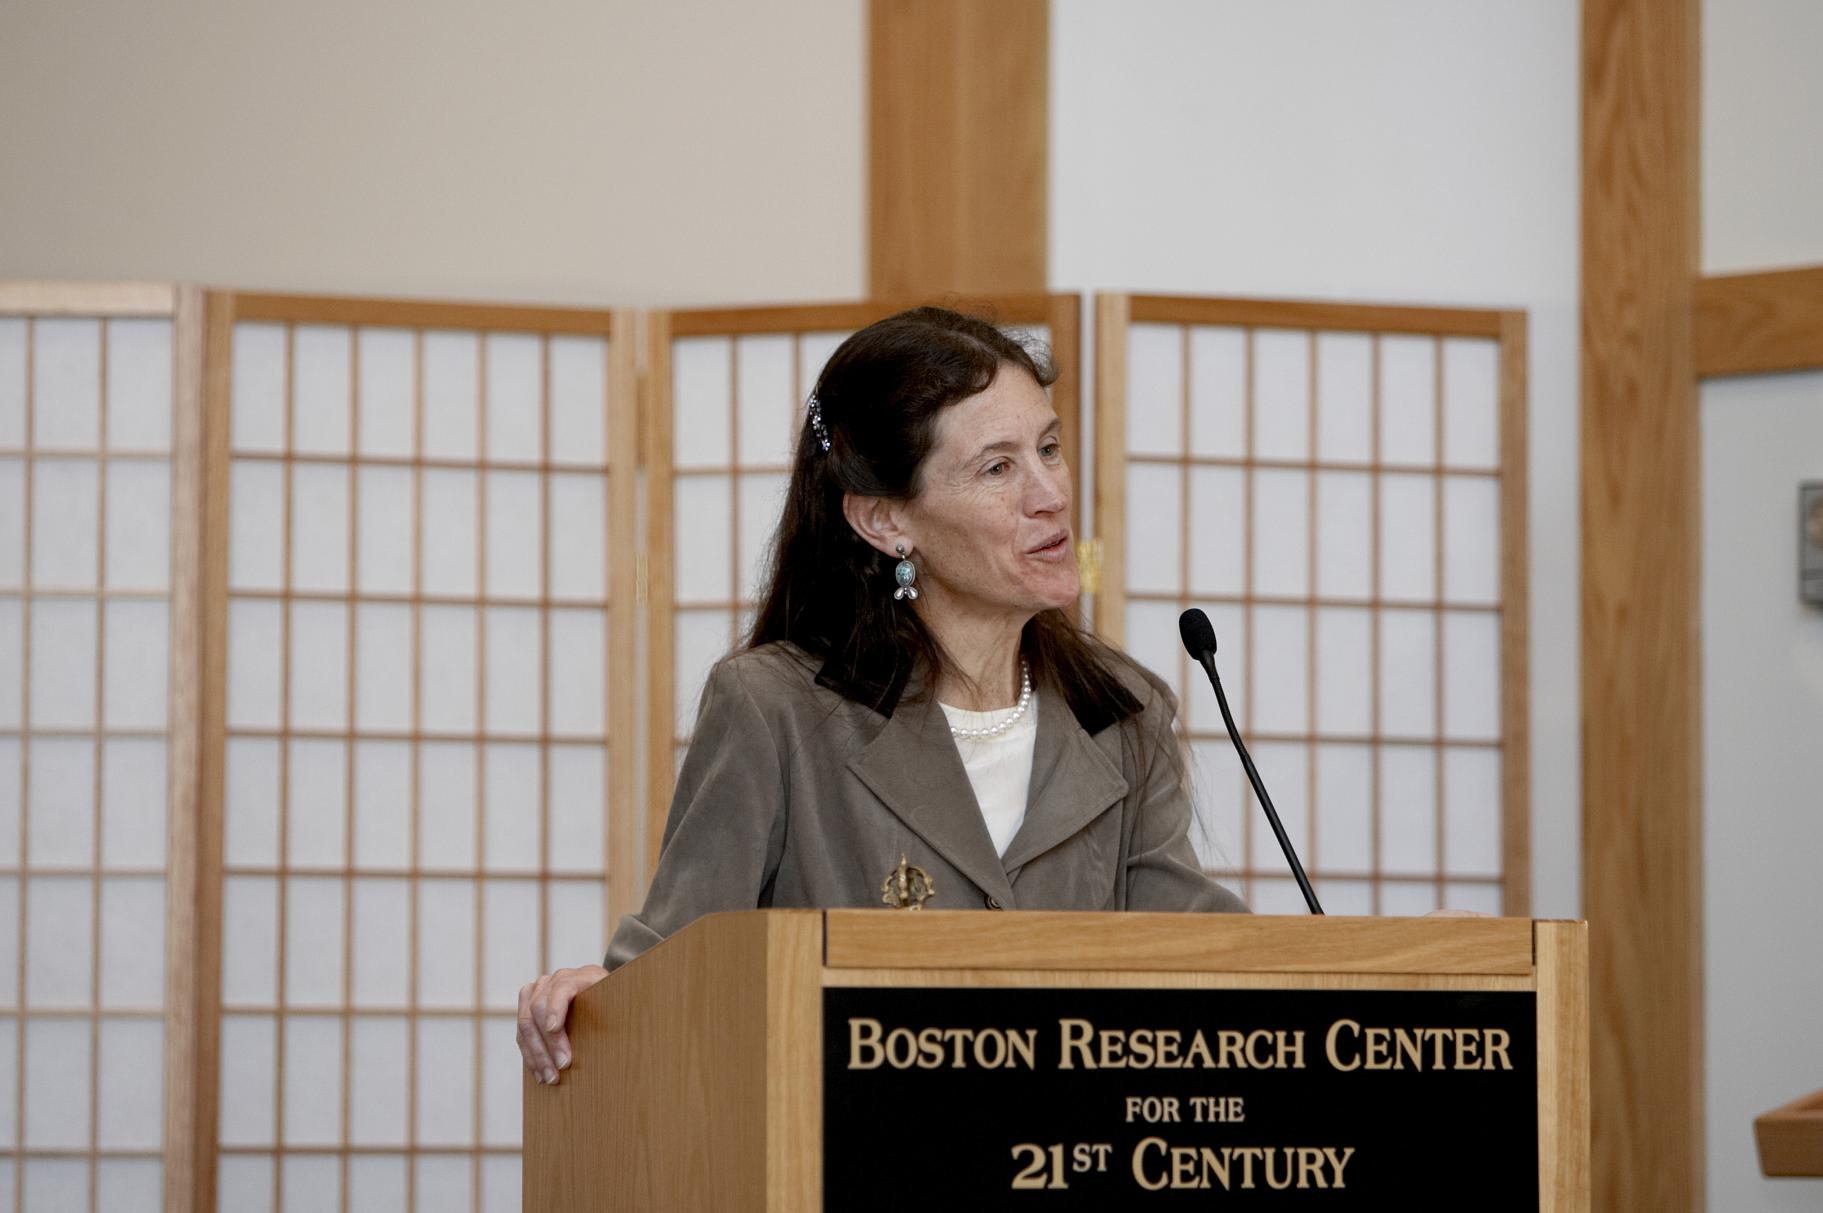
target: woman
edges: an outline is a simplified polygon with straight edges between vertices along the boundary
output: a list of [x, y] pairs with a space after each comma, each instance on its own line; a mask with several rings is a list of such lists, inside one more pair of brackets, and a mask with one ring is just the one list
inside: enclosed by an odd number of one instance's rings
[[1072, 486], [1046, 389], [1055, 371], [987, 322], [938, 308], [919, 308], [876, 323], [850, 337], [828, 361], [809, 403], [761, 608], [746, 646], [711, 673], [671, 808], [658, 868], [643, 910], [622, 920], [602, 965], [561, 970], [522, 989], [518, 1039], [528, 1070], [551, 1083], [570, 1059], [563, 1023], [576, 993], [704, 913], [760, 907], [924, 904], [934, 908], [1241, 911], [1240, 900], [1205, 876], [1193, 851], [1170, 693], [1125, 655], [1083, 633], [1065, 613], [1080, 591], [1069, 519]]

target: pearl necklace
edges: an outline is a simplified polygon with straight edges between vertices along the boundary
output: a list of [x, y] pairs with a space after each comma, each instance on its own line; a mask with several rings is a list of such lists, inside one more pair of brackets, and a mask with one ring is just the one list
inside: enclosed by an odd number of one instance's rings
[[1006, 732], [1023, 717], [1029, 708], [1033, 692], [1027, 664], [1022, 658], [1021, 667], [1021, 690], [1017, 703], [1008, 716], [994, 725], [980, 728], [961, 728], [951, 724], [949, 731], [953, 738], [975, 740], [996, 737]]

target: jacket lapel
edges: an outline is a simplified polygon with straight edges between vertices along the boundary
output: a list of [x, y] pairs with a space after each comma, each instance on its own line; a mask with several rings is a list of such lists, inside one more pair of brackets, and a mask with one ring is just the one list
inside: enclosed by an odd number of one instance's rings
[[1090, 737], [1064, 703], [1055, 695], [1046, 697], [1040, 706], [1032, 772], [1025, 817], [1001, 861], [1004, 872], [1015, 873], [1026, 863], [1076, 834], [1129, 792], [1128, 782], [1116, 764]]
[[[847, 765], [888, 808], [950, 864], [1003, 904], [1014, 904], [1011, 883], [992, 842], [944, 716], [934, 697], [900, 701], [878, 735]], [[931, 908], [945, 907], [944, 890], [939, 886]]]

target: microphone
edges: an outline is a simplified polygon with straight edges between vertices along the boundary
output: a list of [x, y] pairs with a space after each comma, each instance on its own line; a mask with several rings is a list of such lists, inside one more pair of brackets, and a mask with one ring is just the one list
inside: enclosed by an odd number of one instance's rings
[[1203, 610], [1192, 608], [1179, 615], [1180, 636], [1188, 654], [1202, 665], [1214, 690], [1228, 733], [1239, 755], [1242, 764], [1311, 913], [1319, 916], [1324, 913], [1288, 836], [1237, 729], [1213, 660], [1217, 644], [1212, 624]]

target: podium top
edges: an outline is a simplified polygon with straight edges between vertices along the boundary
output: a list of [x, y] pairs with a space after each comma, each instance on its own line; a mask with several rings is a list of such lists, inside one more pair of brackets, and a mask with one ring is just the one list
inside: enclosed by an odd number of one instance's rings
[[748, 917], [819, 916], [822, 920], [822, 966], [827, 969], [1009, 969], [1067, 971], [1431, 974], [1525, 976], [1535, 971], [1534, 922], [1516, 918], [1371, 918], [1144, 913], [924, 911], [866, 910], [751, 911], [707, 917], [700, 926], [708, 930]]

